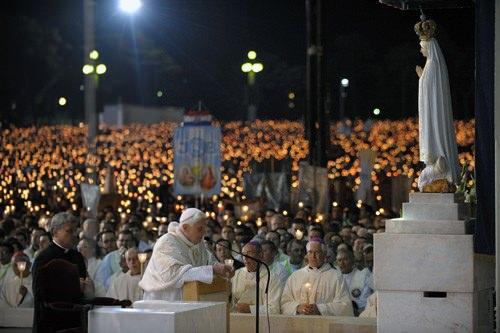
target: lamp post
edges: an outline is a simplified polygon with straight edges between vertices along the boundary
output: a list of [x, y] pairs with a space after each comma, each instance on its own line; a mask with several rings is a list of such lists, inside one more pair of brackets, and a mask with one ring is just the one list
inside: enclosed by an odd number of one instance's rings
[[343, 78], [340, 82], [340, 86], [339, 105], [339, 117], [341, 121], [345, 116], [345, 109], [347, 94], [347, 89], [349, 85], [349, 81], [347, 78]]
[[[88, 125], [88, 134], [87, 138], [88, 152], [92, 154], [96, 152], [96, 138], [98, 130], [96, 103], [96, 89], [98, 81], [98, 75], [104, 74], [107, 70], [106, 66], [102, 64], [95, 65], [96, 60], [98, 59], [99, 55], [95, 48], [95, 0], [83, 0], [83, 16], [84, 58], [82, 71], [84, 75], [84, 83], [83, 87], [84, 93], [84, 105], [85, 121]], [[125, 12], [132, 14], [138, 10], [142, 5], [141, 0], [120, 0], [119, 6]]]
[[261, 72], [264, 68], [263, 64], [259, 62], [255, 61], [257, 57], [257, 53], [254, 51], [249, 51], [247, 55], [248, 61], [242, 64], [241, 68], [242, 72], [247, 73], [246, 95], [247, 115], [247, 120], [251, 121], [255, 120], [256, 116], [257, 108], [255, 98], [254, 86], [256, 73]]
[[95, 48], [95, 33], [94, 28], [95, 4], [95, 0], [83, 0], [84, 41], [84, 65], [81, 71], [85, 74], [84, 81], [84, 100], [85, 120], [88, 125], [88, 135], [87, 140], [89, 152], [94, 152], [95, 148], [95, 140], [97, 133], [96, 93], [96, 83], [89, 74], [94, 73], [94, 67], [92, 62], [89, 62], [89, 58], [94, 55], [93, 52]]
[[[99, 56], [98, 51], [93, 49], [89, 53], [81, 70], [85, 77], [85, 107], [86, 119], [88, 123], [88, 153], [92, 155], [96, 155], [96, 136], [98, 131], [96, 103], [96, 90], [98, 83], [99, 75], [102, 75], [106, 73], [107, 69], [106, 65], [102, 63], [97, 63]], [[87, 161], [87, 168], [88, 176], [97, 184], [98, 181], [97, 176], [97, 171], [88, 158]]]

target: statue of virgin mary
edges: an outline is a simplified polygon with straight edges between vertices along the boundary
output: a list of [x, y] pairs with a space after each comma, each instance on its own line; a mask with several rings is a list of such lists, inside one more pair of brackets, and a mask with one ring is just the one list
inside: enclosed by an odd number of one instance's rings
[[[416, 70], [419, 77], [419, 95], [418, 100], [420, 160], [425, 163], [426, 167], [421, 173], [418, 181], [419, 191], [433, 191], [426, 190], [426, 186], [438, 180], [454, 184], [458, 183], [458, 157], [455, 130], [454, 126], [447, 66], [439, 45], [435, 38], [436, 26], [434, 21], [424, 19], [415, 25], [415, 30], [420, 38], [421, 52], [427, 59], [424, 69], [417, 65]], [[450, 190], [436, 190], [441, 191], [452, 191]]]

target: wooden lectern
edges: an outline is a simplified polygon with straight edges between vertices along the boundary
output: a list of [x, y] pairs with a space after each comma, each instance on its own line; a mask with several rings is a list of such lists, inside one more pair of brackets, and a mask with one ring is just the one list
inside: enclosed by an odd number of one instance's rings
[[197, 281], [188, 282], [184, 284], [183, 289], [183, 301], [209, 301], [226, 302], [226, 322], [227, 332], [229, 333], [229, 323], [230, 303], [229, 299], [231, 290], [230, 289], [230, 282], [222, 278], [215, 276], [212, 284], [208, 284]]

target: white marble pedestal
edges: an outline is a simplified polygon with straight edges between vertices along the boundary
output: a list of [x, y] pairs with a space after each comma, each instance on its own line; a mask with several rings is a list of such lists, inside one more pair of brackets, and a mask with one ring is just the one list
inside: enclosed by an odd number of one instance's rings
[[474, 311], [475, 303], [475, 292], [473, 236], [466, 234], [465, 221], [467, 217], [468, 205], [464, 204], [460, 196], [455, 194], [411, 193], [409, 203], [403, 203], [403, 218], [386, 221], [386, 233], [374, 235], [374, 280], [375, 288], [378, 292], [378, 305], [377, 326], [378, 332], [388, 333], [395, 332], [472, 332], [476, 331]]
[[95, 333], [106, 332], [135, 333], [150, 333], [172, 332], [181, 333], [202, 332], [213, 333], [226, 332], [226, 304], [223, 302], [179, 302], [157, 301], [140, 301], [133, 304], [133, 308], [127, 309], [104, 307], [93, 310], [89, 312], [88, 326], [89, 332]]

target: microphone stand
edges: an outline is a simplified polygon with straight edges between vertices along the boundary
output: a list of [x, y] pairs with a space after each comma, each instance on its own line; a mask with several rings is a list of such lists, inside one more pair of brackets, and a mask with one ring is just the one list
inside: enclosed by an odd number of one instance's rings
[[270, 279], [270, 270], [268, 265], [263, 261], [252, 256], [246, 255], [241, 252], [234, 250], [229, 246], [224, 245], [221, 241], [217, 244], [229, 250], [242, 256], [253, 260], [257, 263], [256, 280], [256, 314], [255, 321], [256, 325], [255, 332], [259, 333], [259, 319], [260, 311], [259, 313], [260, 307], [259, 303], [260, 275], [260, 265], [264, 265], [266, 269], [268, 274], [265, 291], [265, 294], [268, 294], [268, 291]]

